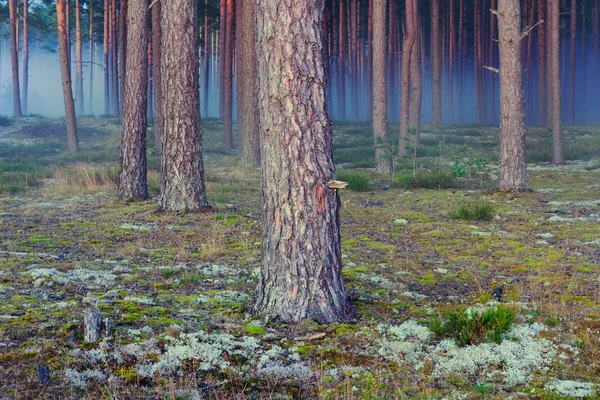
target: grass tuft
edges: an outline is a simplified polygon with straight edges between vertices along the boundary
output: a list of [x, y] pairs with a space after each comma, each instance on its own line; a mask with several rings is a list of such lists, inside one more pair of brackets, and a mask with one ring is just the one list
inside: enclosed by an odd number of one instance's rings
[[455, 219], [465, 220], [482, 221], [488, 221], [492, 220], [495, 209], [493, 205], [488, 203], [482, 202], [478, 202], [459, 206], [457, 210], [451, 213], [451, 217]]

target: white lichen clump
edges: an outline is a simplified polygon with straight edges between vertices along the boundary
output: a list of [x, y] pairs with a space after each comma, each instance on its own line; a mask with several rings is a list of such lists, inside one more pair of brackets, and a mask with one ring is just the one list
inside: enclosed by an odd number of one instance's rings
[[590, 383], [581, 382], [566, 380], [553, 379], [545, 385], [545, 389], [549, 390], [554, 391], [561, 395], [579, 398], [588, 397], [595, 397], [597, 394], [594, 388], [594, 384]]
[[297, 348], [285, 349], [285, 350], [278, 346], [274, 345], [262, 355], [256, 367], [256, 374], [259, 378], [263, 379], [280, 381], [291, 380], [298, 382], [306, 382], [314, 376], [314, 372], [307, 366], [300, 362], [300, 356], [297, 351]]
[[59, 271], [54, 268], [36, 268], [22, 274], [29, 274], [34, 280], [34, 286], [38, 287], [43, 286], [51, 287], [57, 284], [63, 285], [78, 284], [88, 288], [107, 287], [114, 285], [117, 276], [111, 272], [100, 270], [92, 270], [81, 268], [77, 268], [67, 272], [63, 272]]

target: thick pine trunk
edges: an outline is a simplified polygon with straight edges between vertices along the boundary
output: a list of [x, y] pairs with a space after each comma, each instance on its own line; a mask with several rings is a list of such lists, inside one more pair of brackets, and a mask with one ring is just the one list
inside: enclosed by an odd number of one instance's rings
[[110, 11], [110, 0], [104, 0], [104, 24], [103, 53], [104, 82], [104, 114], [109, 116], [110, 112], [110, 76], [109, 53], [109, 41], [110, 17], [109, 19]]
[[432, 0], [431, 5], [431, 44], [432, 54], [431, 58], [432, 70], [432, 124], [439, 127], [442, 123], [441, 88], [441, 44], [440, 29], [439, 0]]
[[410, 83], [410, 71], [412, 50], [416, 39], [416, 15], [418, 11], [416, 0], [406, 0], [406, 30], [402, 52], [401, 98], [400, 107], [400, 128], [399, 151], [400, 155], [407, 155], [407, 144], [409, 140], [409, 115]]
[[76, 30], [75, 34], [76, 50], [76, 80], [75, 91], [76, 111], [79, 116], [83, 115], [83, 70], [82, 35], [81, 12], [81, 7], [80, 0], [76, 0], [75, 3]]
[[500, 159], [498, 190], [527, 190], [528, 186], [526, 165], [525, 148], [524, 97], [522, 83], [522, 72], [521, 49], [522, 38], [521, 33], [521, 13], [519, 0], [498, 0], [498, 41], [500, 56]]
[[161, 17], [161, 2], [157, 2], [152, 7], [152, 37], [153, 59], [153, 71], [154, 93], [154, 112], [153, 129], [155, 144], [154, 148], [157, 153], [161, 153], [162, 145], [163, 119], [162, 109], [163, 111], [163, 99], [162, 88], [161, 59], [162, 49], [161, 40], [162, 36]]
[[29, 53], [29, 26], [28, 22], [29, 6], [29, 0], [23, 0], [23, 100], [23, 114], [26, 115], [28, 114], [28, 95]]
[[551, 100], [552, 104], [552, 113], [551, 117], [553, 136], [553, 164], [564, 164], [564, 159], [562, 137], [562, 118], [561, 89], [560, 66], [560, 34], [559, 27], [560, 7], [559, 0], [549, 0], [549, 14], [551, 14], [551, 44], [552, 48], [549, 68], [551, 77], [550, 81], [552, 92]]
[[389, 152], [386, 148], [389, 142], [387, 91], [386, 52], [386, 0], [371, 0], [373, 4], [372, 11], [372, 37], [373, 73], [373, 132], [376, 146], [375, 151], [375, 159], [376, 171], [381, 174], [389, 173], [391, 169], [391, 157], [384, 155]]
[[234, 4], [233, 0], [226, 0], [226, 30], [225, 37], [224, 60], [224, 104], [224, 140], [223, 144], [226, 149], [233, 149], [233, 63], [234, 41], [234, 26], [233, 22], [234, 18]]
[[341, 271], [342, 267], [340, 239], [339, 197], [336, 189], [328, 188], [328, 182], [336, 178], [332, 156], [332, 129], [327, 110], [321, 29], [324, 2], [309, 0], [297, 0], [293, 4], [285, 0], [272, 0], [256, 4], [257, 30], [260, 121], [263, 136], [262, 173], [263, 240], [263, 259], [257, 297], [253, 307], [253, 313], [276, 317], [284, 322], [295, 323], [308, 318], [324, 323], [355, 321], [355, 315], [344, 288]]
[[18, 61], [18, 48], [16, 18], [16, 9], [15, 0], [9, 0], [10, 35], [11, 51], [12, 72], [13, 92], [13, 109], [15, 118], [22, 117], [21, 101], [20, 96], [19, 72]]
[[238, 32], [237, 51], [237, 82], [238, 104], [238, 120], [237, 124], [241, 159], [244, 165], [260, 165], [260, 135], [258, 115], [258, 104], [256, 74], [257, 67], [256, 60], [256, 37], [254, 25], [254, 4], [243, 0], [238, 2], [237, 11], [237, 28]]
[[204, 179], [204, 170], [202, 154], [202, 140], [200, 127], [198, 35], [197, 16], [197, 0], [170, 0], [162, 3], [162, 57], [161, 68], [162, 72], [163, 116], [163, 154], [161, 166], [161, 192], [159, 206], [163, 211], [200, 211], [207, 208]]
[[[420, 132], [420, 119], [422, 100], [422, 80], [419, 62], [423, 45], [421, 36], [417, 34], [411, 55], [410, 66], [410, 81], [411, 91], [409, 109], [409, 115], [408, 124], [415, 129], [412, 142], [413, 146], [417, 146], [418, 144]], [[416, 27], [415, 31], [418, 32], [421, 30], [421, 25], [420, 18], [417, 14], [416, 21]]]
[[127, 59], [126, 70], [122, 72], [126, 80], [123, 95], [123, 129], [121, 141], [120, 171], [118, 179], [118, 197], [127, 200], [142, 200], [148, 198], [147, 179], [146, 146], [147, 112], [148, 52], [148, 21], [149, 13], [147, 0], [131, 0], [128, 10], [127, 49]]
[[58, 37], [61, 71], [66, 117], [68, 148], [70, 152], [77, 152], [79, 147], [78, 143], [76, 119], [75, 107], [73, 98], [72, 87], [69, 64], [69, 53], [66, 26], [65, 0], [56, 0], [57, 15]]

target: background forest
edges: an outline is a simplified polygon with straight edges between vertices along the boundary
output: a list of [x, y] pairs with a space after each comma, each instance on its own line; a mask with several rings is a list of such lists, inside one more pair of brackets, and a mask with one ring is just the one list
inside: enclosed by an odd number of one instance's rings
[[592, 399], [600, 396], [600, 110], [596, 103], [600, 87], [600, 0], [293, 0], [0, 0], [0, 398], [202, 399], [322, 398], [327, 399]]

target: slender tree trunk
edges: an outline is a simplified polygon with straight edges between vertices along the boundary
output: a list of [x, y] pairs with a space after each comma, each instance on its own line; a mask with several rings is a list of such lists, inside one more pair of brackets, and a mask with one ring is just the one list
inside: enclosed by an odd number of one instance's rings
[[569, 70], [570, 74], [569, 101], [569, 120], [572, 125], [575, 125], [575, 104], [576, 72], [576, 52], [577, 10], [577, 0], [571, 0], [571, 14], [570, 23], [571, 27], [570, 48], [570, 65]]
[[153, 58], [153, 70], [154, 92], [154, 111], [153, 130], [155, 143], [154, 147], [156, 152], [160, 154], [162, 147], [163, 117], [162, 111], [163, 107], [162, 76], [162, 47], [161, 43], [162, 37], [161, 12], [161, 2], [156, 2], [152, 8], [152, 36]]
[[449, 7], [449, 48], [448, 63], [449, 67], [448, 78], [448, 85], [449, 95], [448, 112], [450, 123], [453, 124], [454, 122], [454, 71], [456, 47], [456, 39], [455, 16], [455, 11], [454, 6], [455, 0], [450, 0]]
[[416, 0], [406, 0], [406, 29], [402, 52], [402, 66], [400, 116], [400, 128], [399, 151], [400, 155], [407, 155], [407, 143], [409, 139], [409, 130], [408, 122], [409, 118], [410, 78], [411, 57], [416, 35], [416, 15], [418, 11]]
[[127, 50], [127, 60], [126, 69], [121, 72], [126, 77], [125, 88], [123, 95], [123, 129], [121, 143], [120, 169], [117, 194], [119, 198], [127, 200], [142, 200], [148, 198], [146, 151], [147, 107], [148, 57], [148, 21], [149, 13], [147, 0], [132, 0], [128, 9]]
[[208, 5], [208, 0], [205, 0], [204, 9], [204, 51], [203, 78], [203, 83], [204, 101], [203, 106], [204, 114], [204, 118], [208, 118], [209, 102], [209, 67], [210, 63], [209, 34], [209, 28]]
[[112, 82], [112, 91], [114, 114], [116, 116], [120, 116], [120, 102], [119, 83], [118, 60], [119, 49], [118, 38], [118, 26], [117, 13], [116, 0], [112, 0], [111, 9], [111, 36], [112, 40], [111, 47], [112, 52], [111, 56], [112, 72], [111, 70]]
[[547, 98], [546, 80], [547, 76], [546, 69], [546, 33], [548, 26], [548, 22], [546, 18], [544, 0], [537, 0], [538, 8], [538, 20], [545, 20], [544, 24], [540, 25], [537, 30], [538, 44], [538, 90], [538, 126], [545, 126], [547, 118], [546, 112], [547, 108], [546, 104]]
[[23, 100], [22, 111], [24, 115], [28, 115], [28, 81], [29, 59], [29, 26], [28, 22], [29, 6], [29, 0], [23, 0], [23, 77], [23, 95], [22, 102]]
[[110, 112], [110, 76], [109, 53], [109, 45], [110, 17], [109, 19], [110, 11], [110, 0], [104, 0], [104, 29], [103, 46], [104, 90], [104, 114], [109, 116]]
[[463, 77], [464, 67], [465, 47], [463, 42], [464, 30], [464, 22], [465, 18], [464, 13], [464, 0], [459, 0], [459, 18], [457, 59], [458, 60], [457, 77], [457, 94], [458, 116], [458, 120], [460, 123], [464, 123], [463, 104], [464, 101], [463, 96]]
[[[367, 32], [368, 50], [367, 71], [366, 75], [367, 81], [367, 121], [373, 121], [373, 103], [374, 99], [373, 94], [373, 84], [374, 76], [373, 67], [374, 58], [373, 39], [374, 41], [373, 32], [373, 26], [374, 0], [368, 0], [368, 21]], [[383, 22], [385, 31], [385, 4], [384, 7], [384, 18]], [[386, 108], [387, 106], [387, 92], [386, 94]], [[386, 113], [386, 122], [387, 120], [387, 111]]]
[[69, 55], [66, 26], [66, 19], [65, 0], [56, 0], [58, 32], [58, 39], [63, 90], [66, 115], [67, 134], [68, 146], [69, 152], [77, 152], [79, 148], [78, 141], [75, 107], [73, 97], [69, 64]]
[[[410, 67], [410, 81], [411, 91], [409, 109], [409, 115], [408, 124], [412, 127], [414, 127], [412, 142], [413, 146], [418, 146], [420, 131], [420, 120], [422, 100], [422, 79], [419, 61], [423, 46], [421, 35], [416, 35], [415, 43], [411, 54]], [[420, 18], [417, 14], [416, 19], [416, 32], [421, 31], [421, 25]]]
[[71, 63], [72, 57], [71, 50], [72, 52], [71, 39], [71, 27], [70, 8], [71, 8], [70, 4], [71, 0], [66, 0], [65, 4], [66, 22], [67, 47], [68, 51], [69, 69], [70, 72], [71, 70]]
[[338, 91], [338, 101], [340, 108], [340, 120], [346, 120], [346, 46], [346, 9], [344, 0], [341, 0], [339, 8], [339, 59], [340, 65]]
[[[441, 48], [440, 25], [439, 4], [439, 0], [432, 0], [431, 5], [431, 41], [432, 57], [431, 61], [432, 65], [432, 124], [439, 127], [442, 123], [441, 80]], [[409, 29], [407, 23], [407, 29]]]
[[89, 109], [90, 115], [94, 115], [93, 108], [93, 94], [94, 72], [94, 55], [95, 45], [94, 41], [93, 20], [93, 6], [91, 2], [89, 4], [89, 95]]
[[227, 0], [225, 44], [224, 59], [224, 108], [224, 147], [227, 149], [233, 149], [233, 120], [233, 66], [234, 36], [233, 26], [234, 13], [233, 0]]
[[581, 38], [582, 46], [582, 66], [583, 64], [582, 73], [582, 82], [581, 89], [582, 93], [581, 96], [583, 100], [583, 105], [581, 108], [582, 117], [581, 115], [581, 123], [585, 125], [586, 121], [587, 95], [587, 25], [586, 4], [582, 1], [582, 40]]
[[552, 105], [552, 112], [553, 148], [554, 148], [553, 161], [554, 164], [564, 164], [564, 159], [562, 137], [562, 123], [561, 112], [562, 108], [561, 101], [560, 59], [560, 36], [559, 27], [560, 7], [559, 0], [549, 0], [549, 14], [551, 14], [551, 32], [552, 58], [549, 66], [551, 73]]
[[[489, 113], [488, 122], [495, 124], [496, 109], [495, 105], [496, 97], [496, 89], [495, 84], [496, 78], [496, 74], [488, 70], [489, 82], [489, 104], [490, 102], [489, 108], [490, 112]], [[493, 20], [496, 18], [494, 14], [490, 13], [489, 16], [490, 29], [489, 30], [490, 34], [488, 39], [489, 61], [489, 65], [496, 65], [496, 61], [495, 52], [494, 42], [497, 37], [496, 29], [497, 23]], [[496, 9], [496, 0], [490, 0], [490, 9]]]
[[498, 190], [528, 190], [525, 150], [524, 100], [524, 96], [522, 84], [522, 72], [521, 49], [522, 38], [521, 31], [521, 17], [520, 0], [498, 0], [497, 18], [498, 22], [498, 42], [500, 53], [500, 142], [500, 163], [498, 185]]
[[384, 174], [389, 173], [391, 169], [391, 158], [389, 152], [386, 148], [389, 144], [387, 92], [386, 49], [386, 0], [371, 0], [372, 8], [372, 38], [373, 42], [371, 46], [372, 50], [373, 72], [373, 131], [375, 142], [375, 164], [377, 173]]
[[474, 57], [475, 93], [476, 124], [480, 124], [483, 123], [483, 94], [484, 96], [482, 85], [482, 53], [481, 22], [481, 0], [474, 0], [474, 43], [475, 46]]
[[23, 116], [21, 107], [20, 90], [19, 79], [18, 56], [17, 24], [16, 17], [16, 9], [15, 0], [9, 0], [10, 35], [11, 49], [12, 72], [13, 92], [13, 106], [15, 119]]
[[284, 322], [295, 323], [308, 318], [323, 323], [355, 321], [355, 315], [344, 288], [341, 272], [342, 266], [340, 239], [339, 198], [337, 189], [328, 188], [328, 182], [336, 178], [332, 156], [332, 129], [327, 110], [321, 29], [323, 14], [323, 1], [298, 0], [293, 3], [282, 0], [273, 1], [256, 3], [259, 85], [261, 89], [260, 110], [264, 149], [262, 157], [263, 258], [257, 298], [253, 307], [253, 312], [277, 317]]
[[[154, 87], [153, 60], [153, 56], [152, 41], [151, 32], [148, 33], [147, 54], [147, 77], [148, 81], [147, 88], [147, 119], [149, 120], [154, 118], [154, 113], [153, 109], [154, 101]], [[148, 19], [151, 21], [151, 12]]]
[[118, 29], [119, 39], [119, 77], [120, 109], [123, 109], [125, 89], [125, 72], [127, 68], [127, 48], [128, 40], [127, 42], [128, 33], [127, 35], [128, 25], [128, 0], [120, 0], [119, 17], [119, 25]]
[[220, 37], [218, 50], [219, 66], [219, 73], [220, 83], [219, 98], [220, 102], [219, 113], [219, 119], [224, 121], [225, 103], [225, 56], [224, 58], [225, 50], [226, 31], [227, 9], [227, 0], [220, 0], [220, 10], [219, 31]]
[[256, 36], [254, 24], [255, 13], [253, 3], [241, 0], [236, 9], [238, 21], [237, 28], [238, 36], [237, 47], [237, 77], [238, 99], [238, 120], [237, 124], [241, 158], [244, 165], [260, 165], [260, 135], [258, 113], [258, 98], [256, 76], [257, 67], [256, 54]]
[[552, 64], [552, 52], [554, 49], [552, 41], [553, 27], [553, 23], [552, 0], [547, 0], [547, 11], [546, 48], [546, 88], [547, 92], [546, 109], [546, 119], [545, 124], [548, 129], [552, 129], [553, 119], [553, 85], [552, 81], [553, 77]]
[[82, 35], [81, 12], [81, 7], [80, 0], [75, 0], [75, 7], [76, 29], [75, 35], [76, 43], [76, 88], [75, 93], [76, 109], [77, 115], [83, 115], [84, 110], [83, 105], [83, 72]]
[[350, 41], [351, 47], [350, 51], [351, 59], [350, 77], [351, 79], [351, 103], [352, 119], [357, 120], [359, 119], [358, 101], [358, 73], [357, 50], [357, 19], [358, 21], [357, 12], [358, 14], [357, 7], [358, 7], [357, 0], [350, 0], [350, 6], [351, 10], [350, 19]]
[[197, 0], [169, 0], [162, 3], [162, 61], [161, 66], [163, 79], [162, 83], [163, 105], [163, 155], [161, 165], [161, 192], [159, 204], [163, 211], [201, 211], [207, 208], [204, 179], [204, 170], [202, 152], [202, 139], [200, 127], [198, 34]]

